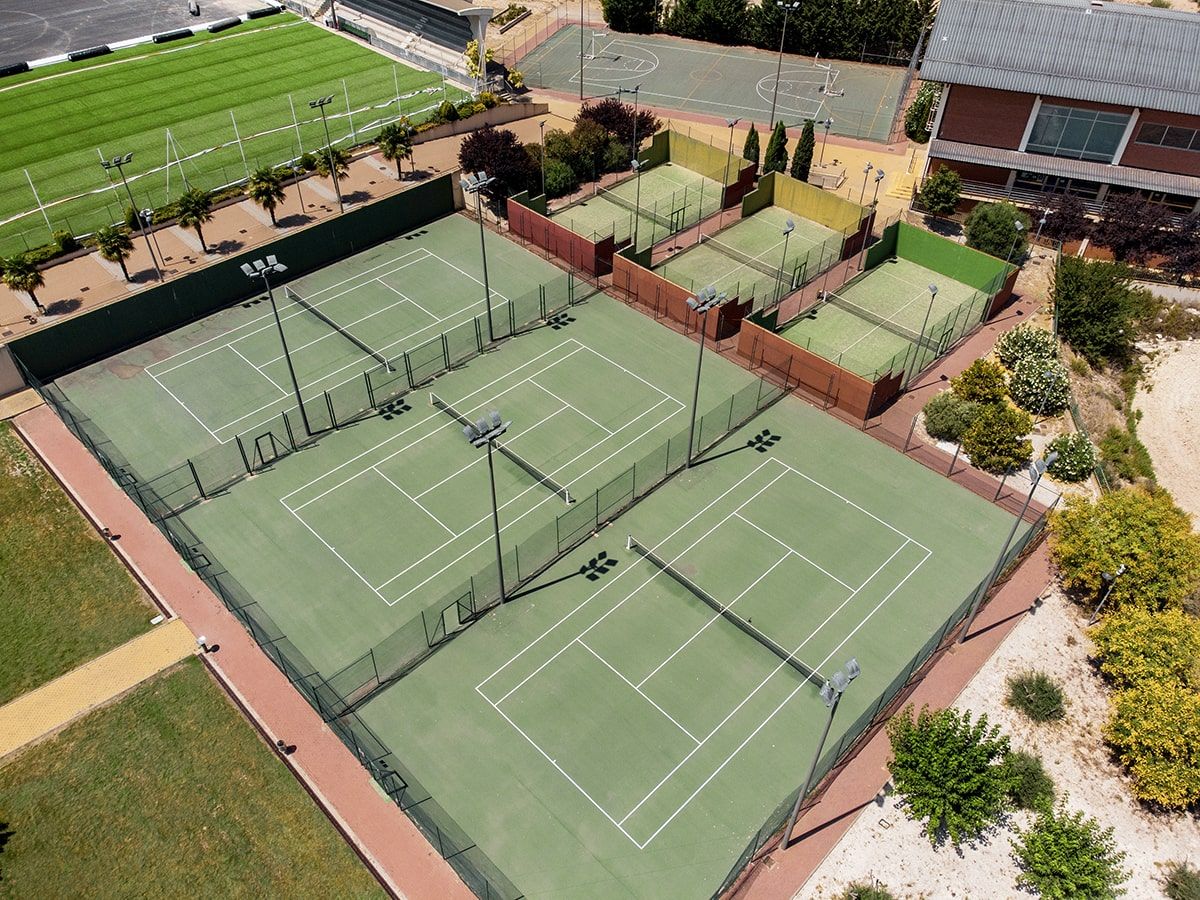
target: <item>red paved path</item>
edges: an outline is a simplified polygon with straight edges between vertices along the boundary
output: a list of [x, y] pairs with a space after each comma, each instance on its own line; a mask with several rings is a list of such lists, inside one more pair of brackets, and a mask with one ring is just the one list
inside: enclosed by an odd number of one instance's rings
[[473, 896], [450, 866], [442, 860], [403, 812], [378, 791], [368, 773], [257, 646], [251, 637], [191, 570], [186, 567], [170, 545], [49, 408], [43, 405], [20, 415], [14, 422], [28, 443], [98, 528], [106, 526], [121, 537], [112, 546], [159, 603], [182, 618], [192, 631], [221, 648], [204, 658], [270, 742], [280, 738], [298, 747], [286, 762], [368, 865], [394, 895], [415, 898], [469, 898]]

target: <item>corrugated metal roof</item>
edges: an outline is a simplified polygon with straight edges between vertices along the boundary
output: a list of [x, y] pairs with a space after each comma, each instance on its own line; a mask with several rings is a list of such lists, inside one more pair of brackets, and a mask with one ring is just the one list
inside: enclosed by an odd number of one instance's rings
[[1191, 176], [1042, 155], [936, 139], [929, 143], [929, 157], [973, 163], [1081, 179], [1126, 187], [1200, 197], [1200, 177]]
[[1086, 0], [941, 0], [921, 71], [922, 79], [1200, 115], [1200, 15], [1115, 3], [1090, 3]]

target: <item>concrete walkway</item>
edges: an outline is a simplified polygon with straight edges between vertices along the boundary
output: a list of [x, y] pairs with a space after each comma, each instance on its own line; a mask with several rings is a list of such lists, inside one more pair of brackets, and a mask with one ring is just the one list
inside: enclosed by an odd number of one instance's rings
[[181, 620], [173, 619], [153, 629], [0, 707], [0, 759], [74, 721], [190, 655], [197, 648], [193, 634]]

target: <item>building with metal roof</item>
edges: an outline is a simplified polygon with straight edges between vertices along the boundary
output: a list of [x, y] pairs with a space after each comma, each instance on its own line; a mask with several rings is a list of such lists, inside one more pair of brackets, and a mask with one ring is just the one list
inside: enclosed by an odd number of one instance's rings
[[1200, 207], [1200, 15], [1090, 0], [942, 0], [921, 68], [921, 79], [945, 85], [932, 122], [927, 174], [943, 164], [960, 172], [968, 195], [983, 197], [1005, 196], [1026, 203], [1043, 203], [1046, 194], [1075, 193], [1097, 210], [1111, 192], [1138, 191], [1183, 213]]

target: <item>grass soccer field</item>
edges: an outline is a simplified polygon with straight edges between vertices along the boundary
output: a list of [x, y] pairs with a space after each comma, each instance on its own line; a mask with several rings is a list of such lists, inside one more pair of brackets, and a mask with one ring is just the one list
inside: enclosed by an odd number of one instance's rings
[[[732, 48], [664, 36], [608, 34], [585, 28], [583, 79], [584, 96], [605, 96], [640, 85], [641, 101], [655, 106], [725, 118], [742, 116], [764, 125], [768, 123], [776, 84], [777, 53], [747, 48]], [[806, 120], [833, 117], [832, 133], [886, 142], [898, 104], [905, 69], [834, 60], [825, 62], [792, 55], [785, 56], [778, 82], [777, 117], [793, 128]], [[519, 61], [518, 66], [529, 84], [578, 96], [580, 91], [580, 25], [567, 25]]]
[[[210, 189], [236, 182], [260, 166], [282, 164], [326, 144], [321, 118], [308, 107], [308, 100], [332, 94], [335, 102], [327, 109], [332, 140], [343, 147], [368, 138], [401, 113], [417, 121], [446, 97], [460, 100], [463, 92], [443, 84], [440, 76], [399, 65], [369, 49], [285, 14], [247, 23], [226, 31], [169, 44], [137, 47], [94, 60], [39, 69], [0, 84], [0, 111], [10, 138], [0, 149], [0, 250], [5, 255], [49, 242], [51, 229], [81, 234], [121, 219], [128, 202], [118, 178], [114, 184], [99, 163], [118, 154], [135, 153], [125, 171], [138, 207], [161, 207], [190, 185]], [[50, 229], [38, 208], [43, 203]]]
[[[988, 297], [969, 286], [905, 259], [895, 258], [867, 271], [837, 291], [828, 301], [809, 311], [781, 330], [781, 336], [855, 373], [869, 377], [905, 367], [905, 360], [914, 353], [927, 360], [945, 351], [964, 330], [979, 321]], [[931, 296], [930, 285], [937, 286], [936, 296]], [[919, 371], [925, 363], [917, 363], [912, 370]], [[925, 338], [918, 343], [923, 327]]]
[[[521, 599], [498, 610], [364, 706], [359, 714], [527, 897], [701, 897], [714, 892], [751, 836], [802, 781], [828, 714], [810, 671], [828, 677], [853, 656], [863, 668], [840, 705], [823, 759], [826, 765], [876, 708], [880, 695], [905, 677], [912, 660], [958, 611], [991, 564], [1012, 517], [867, 437], [787, 397], [723, 443], [721, 451], [655, 493], [545, 574]], [[669, 574], [626, 543], [630, 534], [679, 575]], [[761, 433], [773, 436], [764, 453]]]

